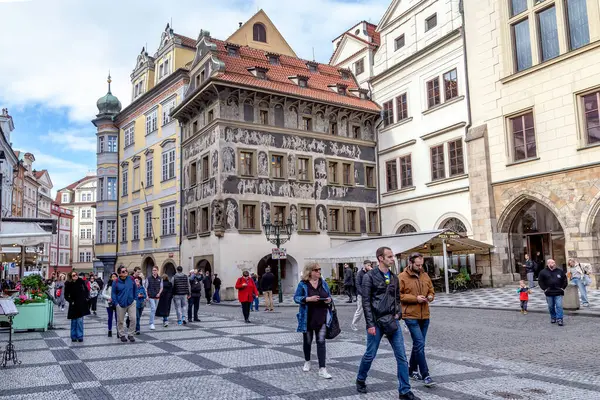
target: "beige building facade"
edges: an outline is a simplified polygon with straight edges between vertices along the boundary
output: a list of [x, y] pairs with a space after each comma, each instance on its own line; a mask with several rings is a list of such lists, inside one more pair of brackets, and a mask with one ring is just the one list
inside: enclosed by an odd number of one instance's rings
[[600, 118], [599, 114], [600, 92], [600, 2], [596, 0], [535, 1], [531, 0], [498, 1], [494, 0], [465, 1], [465, 10], [468, 69], [471, 96], [472, 124], [466, 139], [469, 163], [470, 193], [472, 210], [473, 238], [495, 244], [495, 249], [490, 259], [477, 259], [477, 267], [486, 283], [498, 286], [520, 279], [525, 253], [542, 262], [552, 257], [563, 269], [570, 257], [598, 265], [600, 245], [598, 234], [600, 199]]

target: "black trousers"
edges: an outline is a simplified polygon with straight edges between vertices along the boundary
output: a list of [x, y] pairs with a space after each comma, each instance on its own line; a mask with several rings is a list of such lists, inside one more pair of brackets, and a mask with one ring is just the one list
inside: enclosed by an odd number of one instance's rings
[[528, 301], [526, 300], [522, 300], [520, 301], [521, 305], [521, 310], [526, 311], [527, 311], [527, 309]]
[[250, 312], [250, 307], [252, 303], [250, 302], [241, 302], [243, 314], [245, 320], [247, 321], [249, 320]]
[[348, 296], [349, 296], [349, 300], [352, 301], [353, 297], [353, 286], [351, 285], [345, 285], [345, 290]]
[[207, 302], [207, 304], [210, 304], [212, 300], [212, 293], [211, 289], [205, 289], [205, 295]]
[[312, 341], [316, 333], [317, 357], [318, 355], [319, 368], [325, 368], [326, 366], [326, 324], [324, 324], [318, 329], [312, 330], [308, 329], [307, 332], [303, 332], [303, 350], [305, 358], [305, 361], [310, 361]]
[[192, 312], [193, 314], [193, 319], [196, 320], [198, 319], [199, 306], [200, 302], [200, 297], [190, 297], [188, 300], [188, 321], [192, 321]]
[[97, 308], [97, 303], [98, 297], [93, 297], [89, 299], [91, 300], [90, 301], [91, 311], [96, 312]]

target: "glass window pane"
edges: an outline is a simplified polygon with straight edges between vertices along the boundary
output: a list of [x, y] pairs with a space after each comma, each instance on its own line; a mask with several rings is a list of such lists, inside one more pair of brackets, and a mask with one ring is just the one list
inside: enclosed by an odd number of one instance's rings
[[521, 22], [513, 25], [513, 37], [515, 48], [516, 63], [517, 71], [520, 71], [531, 67], [532, 63], [531, 45], [528, 19], [526, 19]]
[[542, 61], [548, 60], [558, 56], [559, 52], [558, 36], [556, 14], [556, 7], [550, 7], [538, 14], [541, 53]]
[[569, 29], [570, 48], [573, 50], [582, 47], [590, 42], [589, 26], [587, 10], [586, 0], [567, 0], [566, 2], [567, 14]]
[[514, 16], [526, 10], [527, 10], [527, 0], [511, 0], [511, 16]]
[[600, 142], [600, 126], [599, 126], [592, 128], [588, 129], [588, 144], [591, 144]]

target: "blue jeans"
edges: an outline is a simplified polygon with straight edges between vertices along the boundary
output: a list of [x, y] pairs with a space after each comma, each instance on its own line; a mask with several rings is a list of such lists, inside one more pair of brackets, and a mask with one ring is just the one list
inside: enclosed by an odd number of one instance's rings
[[219, 303], [221, 302], [220, 295], [220, 288], [215, 288], [215, 291], [213, 295], [213, 300], [215, 303]]
[[429, 377], [429, 372], [425, 355], [425, 342], [430, 320], [426, 319], [416, 320], [418, 319], [404, 319], [405, 322], [410, 332], [413, 343], [409, 366], [409, 375], [418, 370], [423, 378]]
[[149, 325], [153, 325], [155, 321], [155, 313], [157, 308], [158, 300], [159, 299], [153, 299], [149, 298], [148, 301], [150, 305]]
[[[398, 389], [400, 394], [405, 394], [410, 392], [410, 388], [408, 368], [404, 345], [402, 329], [397, 320], [398, 328], [392, 337], [387, 337], [393, 349], [397, 364]], [[376, 356], [381, 339], [384, 335], [380, 328], [376, 326], [376, 335], [367, 334], [367, 346], [366, 351], [360, 363], [357, 380], [365, 382], [372, 363]]]
[[582, 304], [589, 304], [587, 295], [587, 291], [586, 287], [583, 282], [580, 278], [575, 278], [571, 280], [573, 281], [578, 288]]
[[563, 319], [563, 296], [546, 296], [546, 299], [551, 319]]
[[140, 332], [140, 321], [142, 313], [144, 309], [144, 307], [140, 307], [136, 308], [136, 327], [135, 331], [137, 332]]
[[253, 304], [255, 311], [259, 311], [259, 298], [258, 296], [254, 298]]
[[113, 318], [115, 321], [115, 325], [118, 323], [117, 318], [116, 310], [115, 310], [111, 307], [106, 307], [107, 312], [108, 316], [108, 331], [112, 331], [113, 325]]
[[71, 339], [83, 339], [84, 331], [84, 325], [83, 316], [82, 318], [72, 319], [71, 322], [71, 334], [70, 332]]

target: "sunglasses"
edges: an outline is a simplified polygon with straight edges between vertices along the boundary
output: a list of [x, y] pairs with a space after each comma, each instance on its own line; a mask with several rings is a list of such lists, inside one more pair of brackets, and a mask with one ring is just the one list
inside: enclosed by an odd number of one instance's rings
[[313, 269], [312, 271], [316, 272], [320, 272], [321, 270], [321, 268], [317, 268], [319, 269]]
[[120, 274], [125, 274], [129, 273], [125, 270], [126, 271], [121, 271]]

